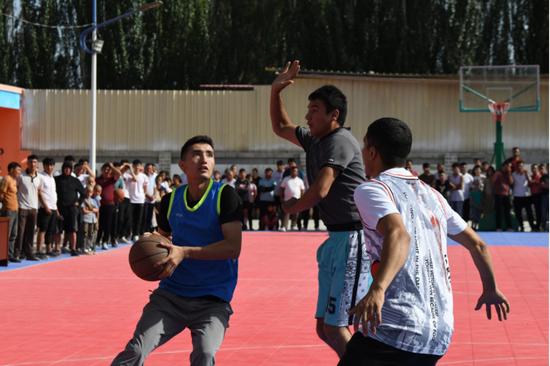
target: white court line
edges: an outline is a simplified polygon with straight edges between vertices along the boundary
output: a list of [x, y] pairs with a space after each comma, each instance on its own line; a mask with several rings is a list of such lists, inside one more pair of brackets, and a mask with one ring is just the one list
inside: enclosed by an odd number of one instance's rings
[[[59, 360], [45, 361], [29, 361], [17, 363], [0, 364], [0, 366], [28, 366], [33, 365], [74, 363], [93, 361], [112, 360], [116, 355], [102, 356], [82, 358], [63, 358]], [[322, 344], [312, 344], [310, 345], [285, 345], [263, 346], [237, 347], [223, 347], [217, 352], [232, 351], [260, 350], [271, 349], [298, 349], [325, 348], [326, 346]], [[443, 361], [440, 365], [457, 365], [475, 362], [476, 363], [483, 363], [496, 361], [521, 360], [544, 360], [544, 357], [504, 357], [500, 358], [478, 359], [472, 359], [456, 361]], [[548, 344], [536, 343], [493, 343], [453, 342], [454, 345], [476, 344], [477, 345], [518, 345], [545, 346]], [[158, 352], [158, 351], [151, 353], [149, 357], [165, 355], [189, 353], [193, 349], [180, 349], [182, 350]]]
[[[102, 356], [83, 358], [76, 358], [72, 359], [64, 358], [59, 360], [41, 361], [28, 361], [16, 363], [0, 364], [0, 366], [27, 366], [32, 365], [55, 364], [59, 364], [73, 362], [102, 361], [100, 360], [112, 360], [117, 355], [111, 355], [109, 356]], [[226, 351], [230, 351], [276, 349], [293, 349], [316, 348], [325, 348], [326, 346], [322, 344], [317, 344], [313, 345], [289, 345], [267, 346], [236, 347], [226, 347], [222, 348], [217, 352], [220, 353]], [[182, 349], [175, 351], [153, 352], [148, 356], [151, 357], [162, 355], [190, 353], [193, 349]]]
[[475, 359], [456, 361], [451, 361], [438, 363], [438, 365], [453, 365], [468, 364], [472, 363], [477, 364], [492, 362], [499, 361], [521, 361], [532, 360], [530, 361], [537, 360], [545, 360], [545, 357], [504, 357], [500, 358], [477, 359]]

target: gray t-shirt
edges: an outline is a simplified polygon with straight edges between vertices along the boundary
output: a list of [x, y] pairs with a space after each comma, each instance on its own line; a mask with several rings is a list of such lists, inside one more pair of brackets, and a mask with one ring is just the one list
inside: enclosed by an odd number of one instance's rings
[[328, 194], [319, 204], [320, 216], [324, 223], [330, 231], [332, 226], [344, 226], [361, 222], [353, 197], [355, 188], [366, 180], [360, 145], [347, 128], [341, 128], [320, 139], [312, 136], [308, 128], [296, 127], [296, 136], [306, 153], [307, 176], [311, 186], [317, 177], [320, 170], [327, 165], [340, 171]]

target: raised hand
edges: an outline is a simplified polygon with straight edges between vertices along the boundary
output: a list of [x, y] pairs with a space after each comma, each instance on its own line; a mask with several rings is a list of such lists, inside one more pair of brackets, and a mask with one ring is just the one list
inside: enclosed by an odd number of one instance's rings
[[281, 91], [289, 85], [293, 83], [296, 76], [299, 72], [300, 68], [300, 64], [299, 59], [291, 62], [287, 62], [287, 63], [281, 72], [273, 82], [272, 85], [272, 91], [279, 93]]
[[507, 320], [507, 315], [510, 311], [510, 306], [508, 301], [504, 295], [498, 290], [488, 291], [483, 292], [479, 299], [475, 308], [476, 311], [480, 309], [485, 303], [487, 316], [488, 320], [492, 318], [491, 309], [490, 307], [494, 305], [499, 321], [502, 321], [502, 319]]

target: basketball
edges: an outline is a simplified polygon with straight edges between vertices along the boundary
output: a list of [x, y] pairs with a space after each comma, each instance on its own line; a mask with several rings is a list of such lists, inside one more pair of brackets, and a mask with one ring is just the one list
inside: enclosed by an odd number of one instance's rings
[[154, 234], [140, 237], [132, 246], [129, 253], [129, 263], [132, 270], [139, 278], [148, 281], [156, 281], [160, 279], [158, 277], [163, 270], [163, 267], [156, 268], [154, 265], [169, 254], [169, 250], [159, 245], [161, 243], [171, 244], [167, 238], [157, 234]]
[[125, 196], [124, 190], [122, 189], [115, 189], [114, 192], [114, 201], [117, 203], [121, 202], [124, 200]]

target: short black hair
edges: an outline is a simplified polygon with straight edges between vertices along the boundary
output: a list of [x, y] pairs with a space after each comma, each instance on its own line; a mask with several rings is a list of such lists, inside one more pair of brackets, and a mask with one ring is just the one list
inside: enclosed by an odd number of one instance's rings
[[75, 156], [70, 155], [68, 155], [64, 157], [64, 162], [71, 161], [69, 162], [74, 162], [77, 160], [73, 157]]
[[428, 168], [430, 167], [430, 163], [425, 162], [425, 163], [422, 164], [423, 169]]
[[132, 164], [135, 165], [140, 165], [142, 164], [141, 160], [137, 159], [133, 160]]
[[343, 92], [333, 85], [325, 85], [313, 91], [308, 97], [308, 100], [312, 101], [314, 100], [318, 100], [322, 101], [326, 108], [327, 113], [334, 111], [336, 109], [340, 112], [337, 121], [342, 127], [344, 125], [347, 113], [347, 99]]
[[242, 168], [239, 170], [239, 174], [243, 172], [246, 172], [246, 169]]
[[456, 162], [452, 164], [452, 168], [459, 167], [460, 167], [460, 164], [457, 162]]
[[264, 172], [268, 172], [269, 171], [273, 172], [273, 169], [269, 167], [265, 169]]
[[55, 160], [53, 158], [47, 157], [42, 161], [43, 166], [48, 166], [55, 165]]
[[7, 167], [8, 171], [8, 172], [12, 170], [13, 169], [17, 168], [21, 168], [21, 165], [17, 162], [10, 162]]
[[370, 124], [367, 130], [366, 136], [367, 144], [374, 147], [380, 155], [383, 162], [387, 167], [392, 167], [402, 165], [410, 152], [412, 144], [412, 132], [405, 122], [395, 118], [385, 117], [377, 120]]
[[288, 158], [287, 161], [288, 165], [289, 164], [297, 161], [295, 159], [291, 157], [292, 158]]
[[38, 162], [38, 156], [34, 154], [30, 154], [32, 155], [27, 156], [27, 161], [32, 160], [37, 160]]
[[206, 144], [210, 145], [214, 150], [214, 145], [213, 140], [209, 136], [203, 135], [199, 135], [191, 138], [187, 140], [184, 144], [181, 149], [180, 155], [180, 159], [183, 160], [190, 147], [195, 144]]
[[284, 164], [283, 160], [278, 160], [276, 163], [277, 166], [284, 165]]
[[69, 169], [73, 170], [73, 164], [69, 161], [65, 161], [62, 165], [62, 171], [66, 169], [67, 168], [71, 168]]
[[460, 164], [461, 168], [462, 166], [466, 166], [468, 164], [465, 162], [460, 162], [459, 166]]

